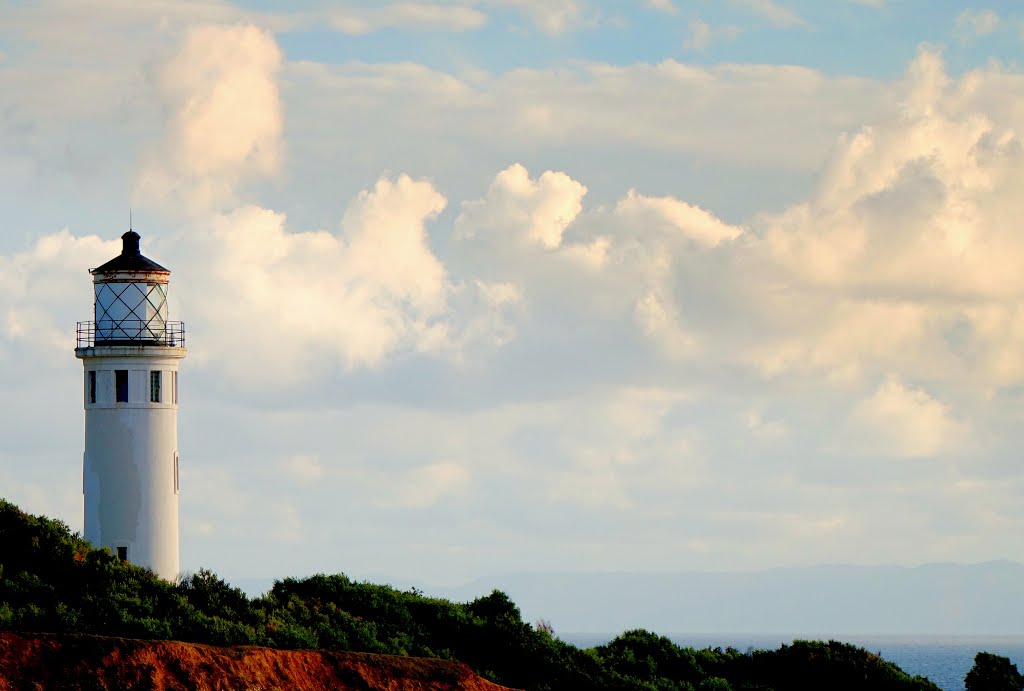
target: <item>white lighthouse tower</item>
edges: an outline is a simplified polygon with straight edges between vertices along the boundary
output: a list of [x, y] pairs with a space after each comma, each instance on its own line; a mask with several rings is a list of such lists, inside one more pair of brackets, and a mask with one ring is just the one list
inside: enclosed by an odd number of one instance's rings
[[152, 569], [157, 575], [172, 581], [179, 573], [177, 413], [178, 403], [178, 363], [185, 355], [183, 322], [168, 322], [167, 291], [170, 271], [140, 254], [140, 236], [131, 229], [122, 236], [122, 254], [92, 270], [95, 296], [93, 321], [79, 322], [76, 355], [84, 364], [85, 446], [83, 476], [85, 538], [96, 547], [106, 547], [119, 557]]

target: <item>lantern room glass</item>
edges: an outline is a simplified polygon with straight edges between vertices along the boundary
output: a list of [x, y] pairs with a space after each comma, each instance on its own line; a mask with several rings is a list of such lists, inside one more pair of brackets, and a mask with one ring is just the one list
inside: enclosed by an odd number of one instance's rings
[[122, 283], [104, 282], [95, 284], [95, 302], [96, 342], [141, 341], [163, 341], [166, 332], [167, 312], [166, 283], [154, 283], [128, 282]]

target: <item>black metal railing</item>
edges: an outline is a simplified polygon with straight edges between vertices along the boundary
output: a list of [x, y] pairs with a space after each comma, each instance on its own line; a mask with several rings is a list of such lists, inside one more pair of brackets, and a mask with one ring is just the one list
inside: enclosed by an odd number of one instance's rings
[[141, 320], [120, 320], [122, 321], [101, 322], [99, 328], [95, 321], [77, 322], [77, 348], [84, 348], [109, 345], [154, 345], [170, 347], [185, 347], [185, 327], [182, 321], [169, 321], [161, 323], [154, 323]]

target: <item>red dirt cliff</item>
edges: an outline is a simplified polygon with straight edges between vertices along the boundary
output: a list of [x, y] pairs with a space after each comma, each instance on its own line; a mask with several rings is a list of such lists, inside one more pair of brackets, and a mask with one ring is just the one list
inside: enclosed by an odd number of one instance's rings
[[443, 691], [502, 691], [506, 689], [479, 677], [464, 664], [432, 659], [324, 651], [291, 651], [254, 647], [224, 647], [169, 641], [150, 641], [92, 636], [0, 633], [0, 691], [65, 689], [93, 691], [123, 689], [210, 691], [332, 690]]

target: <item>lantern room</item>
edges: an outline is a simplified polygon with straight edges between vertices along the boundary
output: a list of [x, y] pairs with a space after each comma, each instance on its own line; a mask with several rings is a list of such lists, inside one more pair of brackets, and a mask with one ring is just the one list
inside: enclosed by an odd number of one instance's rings
[[89, 272], [93, 275], [94, 291], [94, 321], [79, 324], [79, 347], [90, 347], [98, 345], [156, 345], [176, 347], [183, 346], [183, 327], [181, 323], [168, 321], [167, 290], [170, 271], [140, 253], [140, 235], [131, 230], [121, 236], [123, 244], [121, 254]]

